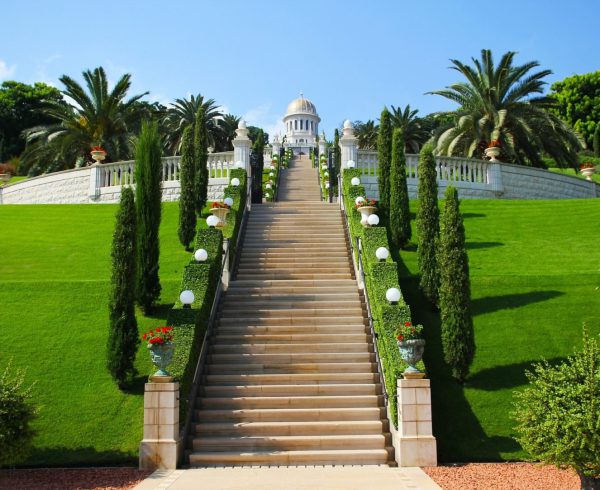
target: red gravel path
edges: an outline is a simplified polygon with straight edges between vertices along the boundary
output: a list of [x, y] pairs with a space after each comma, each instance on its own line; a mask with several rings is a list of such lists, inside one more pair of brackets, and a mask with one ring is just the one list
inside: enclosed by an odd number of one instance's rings
[[575, 472], [568, 470], [559, 470], [555, 467], [526, 463], [501, 463], [499, 464], [470, 464], [451, 466], [444, 466], [423, 468], [428, 475], [445, 490], [576, 490], [580, 488], [579, 479]]
[[12, 470], [0, 470], [0, 489], [21, 490], [66, 490], [101, 489], [106, 490], [131, 489], [150, 474], [150, 471], [142, 471], [132, 468], [79, 468], [75, 469], [46, 469]]

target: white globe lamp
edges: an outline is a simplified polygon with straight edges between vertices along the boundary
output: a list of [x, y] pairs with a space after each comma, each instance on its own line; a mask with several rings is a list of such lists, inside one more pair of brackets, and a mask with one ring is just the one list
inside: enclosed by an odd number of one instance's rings
[[206, 222], [209, 227], [216, 227], [220, 221], [218, 217], [214, 215], [210, 215], [212, 216], [207, 217]]
[[223, 203], [229, 206], [232, 206], [234, 201], [233, 200], [231, 197], [228, 197], [224, 199]]
[[371, 214], [367, 219], [368, 224], [371, 226], [377, 226], [379, 223], [379, 217], [375, 214]]
[[205, 262], [208, 258], [208, 254], [206, 250], [201, 248], [201, 249], [196, 250], [195, 254], [194, 255], [196, 261], [199, 262]]
[[358, 196], [355, 200], [355, 204], [358, 205], [360, 205], [364, 203], [365, 202], [365, 198], [361, 196]]
[[383, 247], [379, 247], [375, 252], [376, 256], [379, 261], [385, 261], [389, 256], [389, 251], [387, 248]]
[[346, 165], [347, 165], [347, 168], [355, 168], [356, 166], [356, 165], [355, 161], [351, 160], [349, 160]]
[[238, 187], [240, 184], [240, 180], [238, 178], [235, 178], [231, 179], [231, 185], [235, 187]]
[[389, 288], [386, 292], [386, 299], [393, 305], [398, 303], [398, 302], [401, 298], [401, 293], [399, 289], [397, 288]]
[[361, 182], [359, 178], [357, 177], [355, 177], [351, 179], [351, 185], [353, 186], [357, 186], [361, 184]]
[[235, 164], [235, 168], [242, 169], [246, 168], [244, 162], [240, 161], [237, 161]]
[[180, 293], [180, 297], [179, 298], [184, 308], [190, 308], [195, 298], [194, 293], [190, 290], [185, 290]]

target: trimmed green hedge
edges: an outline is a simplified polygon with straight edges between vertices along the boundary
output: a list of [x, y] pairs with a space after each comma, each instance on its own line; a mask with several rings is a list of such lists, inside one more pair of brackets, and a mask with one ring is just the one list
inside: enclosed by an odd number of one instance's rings
[[[351, 186], [352, 177], [361, 177], [360, 169], [344, 169], [342, 178], [343, 197], [348, 216], [351, 238], [356, 244], [356, 237], [360, 237], [362, 241], [362, 258], [365, 276], [365, 285], [368, 292], [375, 331], [377, 335], [377, 345], [384, 371], [386, 389], [389, 395], [390, 411], [393, 423], [397, 428], [397, 401], [395, 396], [397, 388], [397, 381], [407, 366], [401, 358], [397, 345], [396, 334], [396, 328], [407, 321], [411, 321], [411, 310], [402, 297], [397, 305], [390, 305], [386, 299], [386, 291], [393, 286], [399, 289], [398, 265], [390, 257], [381, 263], [377, 258], [374, 252], [380, 247], [384, 247], [390, 250], [387, 231], [384, 226], [365, 228], [360, 223], [360, 213], [354, 208], [356, 197], [360, 196], [367, 197], [364, 186]], [[419, 368], [425, 369], [421, 361]]]

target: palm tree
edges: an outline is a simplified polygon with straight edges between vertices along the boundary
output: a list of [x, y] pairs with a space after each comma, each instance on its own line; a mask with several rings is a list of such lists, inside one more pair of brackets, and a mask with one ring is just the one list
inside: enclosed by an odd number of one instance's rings
[[418, 109], [411, 110], [410, 105], [408, 105], [402, 110], [400, 107], [396, 108], [392, 105], [392, 110], [390, 114], [391, 121], [394, 128], [402, 128], [405, 140], [405, 152], [410, 153], [419, 153], [420, 149], [429, 139], [431, 135], [429, 125], [426, 120], [417, 116]]
[[531, 73], [531, 70], [540, 66], [536, 60], [520, 66], [512, 65], [516, 52], [506, 52], [495, 67], [491, 51], [483, 49], [480, 60], [472, 58], [473, 66], [468, 66], [457, 60], [451, 60], [454, 69], [465, 77], [466, 81], [453, 84], [445, 89], [431, 92], [458, 103], [460, 107], [456, 110], [454, 123], [436, 137], [436, 153], [442, 155], [458, 155], [481, 158], [484, 150], [493, 139], [501, 143], [502, 158], [519, 164], [545, 167], [540, 155], [543, 151], [554, 158], [558, 166], [577, 166], [577, 153], [582, 147], [580, 139], [574, 131], [548, 110], [556, 104], [551, 98], [541, 94], [546, 83], [543, 79], [552, 73], [549, 69]]
[[233, 149], [233, 145], [232, 142], [235, 138], [237, 133], [236, 134], [241, 117], [238, 117], [232, 114], [225, 114], [222, 118], [218, 123], [221, 129], [220, 134], [221, 139], [216, 146], [218, 149], [218, 151], [229, 151]]
[[209, 99], [205, 100], [203, 96], [199, 94], [197, 96], [191, 95], [189, 99], [176, 99], [167, 112], [165, 119], [165, 125], [168, 131], [167, 138], [167, 146], [173, 155], [179, 153], [183, 132], [187, 126], [194, 123], [195, 117], [200, 106], [204, 108], [205, 120], [208, 132], [208, 145], [215, 148], [220, 137], [220, 128], [218, 122], [222, 115], [214, 99]]
[[377, 150], [378, 128], [375, 124], [373, 120], [368, 120], [367, 122], [357, 121], [353, 124], [354, 128], [355, 135], [358, 140], [358, 148], [366, 150]]
[[77, 162], [90, 161], [89, 153], [92, 146], [99, 145], [107, 150], [107, 161], [114, 161], [130, 157], [133, 131], [139, 118], [140, 106], [137, 102], [149, 92], [131, 97], [124, 101], [131, 84], [131, 74], [126, 74], [121, 77], [110, 92], [106, 75], [102, 66], [82, 73], [86, 83], [87, 91], [78, 83], [67, 75], [63, 75], [59, 80], [66, 86], [62, 93], [65, 100], [50, 102], [44, 110], [45, 114], [58, 122], [34, 127], [25, 131], [27, 146], [21, 158], [21, 165], [35, 174], [50, 170], [60, 170], [74, 167]]

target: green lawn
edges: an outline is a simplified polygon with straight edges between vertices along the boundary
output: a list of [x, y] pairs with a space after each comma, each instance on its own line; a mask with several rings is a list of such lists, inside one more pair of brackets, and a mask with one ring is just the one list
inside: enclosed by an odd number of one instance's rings
[[[140, 345], [137, 362], [140, 378], [130, 393], [119, 392], [105, 368], [105, 351], [108, 329], [108, 297], [110, 285], [110, 247], [117, 205], [0, 205], [0, 255], [3, 259], [0, 265], [0, 325], [4, 339], [0, 346], [0, 366], [4, 366], [8, 358], [13, 358], [13, 366], [27, 368], [27, 380], [36, 382], [34, 400], [39, 409], [39, 416], [35, 423], [37, 433], [34, 452], [25, 465], [88, 465], [135, 462], [142, 433], [143, 411], [143, 375], [150, 373], [151, 365], [146, 348]], [[160, 265], [163, 305], [171, 305], [177, 297], [183, 268], [190, 258], [177, 239], [178, 203], [164, 203], [160, 234], [161, 252]], [[138, 316], [139, 330], [145, 330], [164, 323], [168, 306], [162, 306], [153, 317]]]
[[[536, 201], [497, 201], [465, 200], [460, 203], [464, 217], [470, 266], [475, 334], [477, 349], [470, 376], [463, 389], [450, 378], [442, 359], [439, 315], [425, 304], [418, 290], [416, 254], [414, 245], [401, 252], [400, 274], [403, 291], [412, 308], [414, 321], [426, 325], [426, 361], [432, 382], [434, 427], [441, 461], [468, 461], [522, 459], [527, 456], [514, 440], [513, 422], [510, 417], [512, 393], [526, 385], [524, 370], [543, 357], [551, 361], [563, 360], [581, 341], [582, 322], [586, 322], [594, 334], [600, 333], [600, 231], [600, 200]], [[417, 239], [413, 228], [413, 243]]]
[[[585, 179], [585, 177], [579, 172], [575, 172], [575, 170], [573, 169], [550, 168], [549, 168], [548, 170], [552, 172], [563, 174], [563, 175], [574, 176], [581, 179]], [[600, 174], [596, 173], [592, 175], [593, 182], [594, 181], [600, 184]]]

